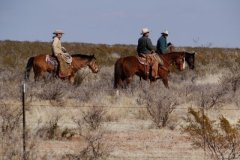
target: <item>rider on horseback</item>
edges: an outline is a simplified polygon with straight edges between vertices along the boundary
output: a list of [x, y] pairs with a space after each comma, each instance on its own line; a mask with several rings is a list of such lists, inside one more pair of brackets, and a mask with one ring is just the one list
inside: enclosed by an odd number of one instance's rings
[[159, 54], [163, 54], [167, 53], [172, 52], [173, 48], [173, 45], [170, 43], [171, 42], [167, 43], [168, 31], [166, 30], [160, 34], [162, 34], [162, 36], [158, 39], [156, 47], [157, 51], [155, 51]]
[[151, 54], [155, 50], [153, 45], [152, 44], [150, 37], [149, 39], [149, 34], [150, 32], [148, 28], [143, 28], [141, 34], [143, 36], [138, 39], [138, 43], [137, 50], [138, 54], [140, 57], [145, 55], [146, 54]]
[[70, 76], [71, 72], [71, 67], [72, 57], [67, 53], [65, 48], [61, 46], [61, 38], [64, 33], [62, 30], [57, 30], [52, 33], [56, 35], [53, 37], [52, 48], [52, 55], [57, 58], [59, 65], [59, 77], [66, 77]]
[[143, 28], [141, 33], [142, 37], [141, 36], [138, 40], [137, 52], [139, 57], [146, 57], [146, 58], [150, 57], [150, 59], [154, 60], [154, 62], [151, 67], [151, 74], [150, 78], [157, 79], [158, 77], [158, 64], [163, 65], [163, 63], [161, 59], [157, 56], [155, 56], [155, 50], [154, 46], [153, 46], [150, 38], [149, 37], [150, 30], [147, 28]]

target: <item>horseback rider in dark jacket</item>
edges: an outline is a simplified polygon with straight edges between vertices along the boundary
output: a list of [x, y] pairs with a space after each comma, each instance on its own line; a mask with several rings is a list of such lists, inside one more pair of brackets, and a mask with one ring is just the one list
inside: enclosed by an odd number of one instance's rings
[[160, 34], [162, 34], [162, 36], [158, 39], [156, 47], [156, 52], [159, 54], [163, 54], [167, 53], [172, 52], [174, 47], [170, 42], [168, 43], [167, 44], [168, 31], [166, 30]]
[[150, 54], [155, 52], [155, 50], [154, 45], [153, 47], [150, 37], [149, 39], [149, 34], [150, 32], [148, 28], [143, 28], [141, 34], [142, 34], [142, 38], [141, 36], [138, 40], [137, 52], [139, 56], [144, 56], [144, 54]]

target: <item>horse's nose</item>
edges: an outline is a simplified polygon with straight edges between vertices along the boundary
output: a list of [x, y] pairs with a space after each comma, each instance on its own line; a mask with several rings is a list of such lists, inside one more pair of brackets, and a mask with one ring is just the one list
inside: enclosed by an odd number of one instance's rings
[[96, 73], [99, 72], [100, 69], [98, 68], [97, 67], [95, 71]]

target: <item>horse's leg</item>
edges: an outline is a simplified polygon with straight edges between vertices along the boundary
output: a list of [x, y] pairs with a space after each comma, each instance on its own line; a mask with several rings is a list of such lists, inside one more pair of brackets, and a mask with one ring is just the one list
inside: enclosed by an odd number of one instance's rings
[[119, 87], [120, 85], [122, 88], [123, 84], [123, 81], [118, 77], [119, 78], [115, 78], [114, 81], [114, 87], [115, 89]]
[[163, 78], [162, 80], [165, 87], [169, 89], [168, 80], [167, 76], [166, 78]]
[[38, 81], [43, 78], [42, 72], [35, 72], [34, 77], [35, 81]]
[[118, 79], [116, 86], [117, 84], [117, 89], [118, 87], [125, 88], [126, 86], [125, 80], [126, 82], [126, 80], [119, 79], [119, 81]]
[[69, 80], [71, 84], [74, 84], [75, 80], [75, 74], [71, 74], [69, 77]]
[[39, 80], [41, 76], [41, 72], [39, 68], [36, 66], [35, 65], [33, 69], [34, 73], [34, 78], [35, 82]]
[[127, 78], [126, 79], [126, 86], [128, 86], [131, 82], [133, 78], [134, 77], [129, 77]]

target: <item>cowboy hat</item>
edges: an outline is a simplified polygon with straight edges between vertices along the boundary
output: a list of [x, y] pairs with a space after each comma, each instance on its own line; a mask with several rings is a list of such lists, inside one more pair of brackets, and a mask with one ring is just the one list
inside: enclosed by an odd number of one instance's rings
[[143, 28], [141, 33], [142, 35], [146, 33], [149, 33], [151, 31], [147, 28]]
[[52, 33], [55, 34], [63, 34], [65, 33], [61, 30], [56, 30]]
[[168, 35], [168, 31], [166, 30], [161, 33], [162, 34]]

